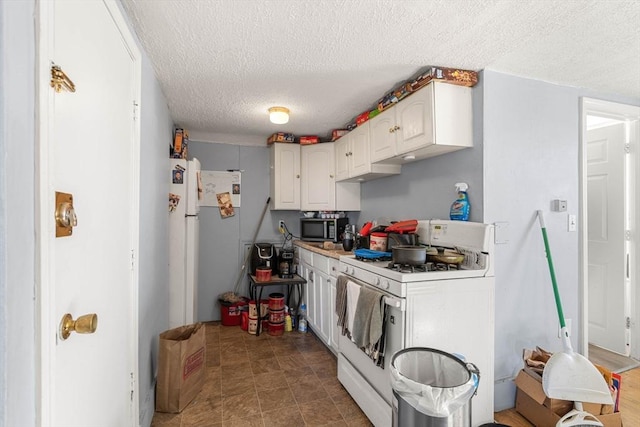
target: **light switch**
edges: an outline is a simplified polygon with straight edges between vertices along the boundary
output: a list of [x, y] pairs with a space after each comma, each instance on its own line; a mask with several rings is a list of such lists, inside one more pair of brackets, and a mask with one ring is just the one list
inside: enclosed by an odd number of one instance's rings
[[577, 228], [577, 219], [576, 215], [570, 214], [568, 216], [568, 231], [571, 232], [575, 232]]

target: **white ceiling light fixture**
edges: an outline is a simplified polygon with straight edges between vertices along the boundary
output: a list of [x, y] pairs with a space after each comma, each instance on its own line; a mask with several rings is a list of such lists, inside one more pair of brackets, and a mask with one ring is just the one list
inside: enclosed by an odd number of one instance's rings
[[269, 117], [271, 122], [275, 124], [286, 124], [289, 120], [289, 109], [282, 107], [272, 107], [268, 109], [269, 113]]

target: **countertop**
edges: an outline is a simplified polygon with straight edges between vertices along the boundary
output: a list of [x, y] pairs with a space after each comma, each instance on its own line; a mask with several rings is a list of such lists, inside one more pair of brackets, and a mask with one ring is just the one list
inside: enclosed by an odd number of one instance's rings
[[293, 243], [294, 245], [331, 258], [338, 259], [342, 256], [354, 255], [352, 251], [344, 251], [341, 243], [336, 244], [329, 242], [308, 242], [300, 240], [294, 240]]

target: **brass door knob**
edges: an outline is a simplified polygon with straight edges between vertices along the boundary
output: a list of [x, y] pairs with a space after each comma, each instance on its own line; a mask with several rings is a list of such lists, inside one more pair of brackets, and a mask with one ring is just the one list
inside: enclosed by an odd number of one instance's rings
[[65, 341], [73, 331], [82, 334], [91, 334], [95, 332], [97, 328], [98, 320], [97, 314], [93, 313], [80, 316], [75, 322], [71, 314], [67, 313], [63, 317], [60, 324], [60, 337]]

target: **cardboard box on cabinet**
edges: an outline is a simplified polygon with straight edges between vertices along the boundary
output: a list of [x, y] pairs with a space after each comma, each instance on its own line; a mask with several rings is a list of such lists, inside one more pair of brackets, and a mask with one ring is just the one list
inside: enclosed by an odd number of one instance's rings
[[[573, 402], [569, 401], [548, 398], [545, 394], [542, 385], [542, 377], [537, 373], [527, 368], [523, 368], [516, 377], [516, 411], [537, 427], [555, 427], [560, 418], [573, 409]], [[621, 412], [611, 413], [611, 405], [606, 405], [583, 402], [583, 409], [592, 414], [602, 422], [605, 427], [622, 427]]]

